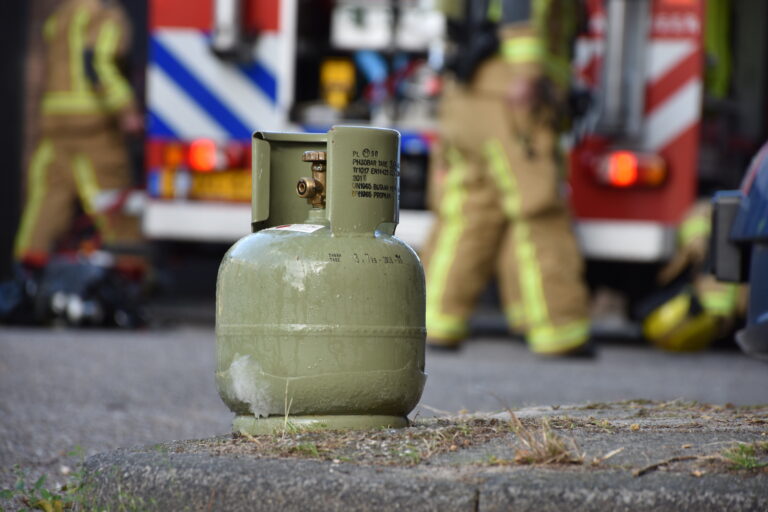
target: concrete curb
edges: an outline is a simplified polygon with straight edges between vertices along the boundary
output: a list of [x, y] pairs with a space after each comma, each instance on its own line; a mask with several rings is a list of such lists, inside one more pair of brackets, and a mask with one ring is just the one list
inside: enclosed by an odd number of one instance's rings
[[[608, 511], [741, 511], [768, 510], [768, 471], [759, 469], [740, 471], [730, 469], [721, 451], [736, 441], [760, 446], [759, 462], [767, 461], [768, 407], [740, 411], [709, 406], [692, 408], [626, 404], [618, 406], [608, 405], [601, 409], [580, 407], [521, 411], [518, 417], [558, 416], [561, 427], [586, 454], [583, 465], [527, 466], [510, 463], [515, 454], [516, 435], [504, 430], [499, 437], [461, 449], [448, 450], [409, 466], [367, 464], [278, 456], [268, 450], [278, 438], [263, 438], [257, 446], [244, 439], [235, 444], [228, 436], [206, 440], [177, 442], [143, 448], [125, 449], [93, 456], [85, 462], [82, 493], [87, 509], [158, 511], [304, 511], [308, 510], [523, 511], [603, 510]], [[379, 432], [376, 442], [389, 442], [396, 433]], [[373, 434], [364, 434], [365, 444], [373, 442]], [[507, 461], [502, 466], [489, 461]]]
[[229, 457], [214, 457], [197, 454], [166, 455], [146, 453], [112, 453], [88, 459], [85, 469], [88, 475], [100, 475], [87, 481], [97, 504], [119, 506], [119, 499], [130, 505], [132, 501], [147, 510], [210, 511], [278, 510], [293, 511], [322, 510], [381, 510], [398, 509], [421, 510], [476, 510], [477, 487], [443, 478], [417, 478], [408, 470], [384, 470], [347, 464], [331, 466], [327, 463], [290, 459], [252, 459]]
[[86, 489], [92, 505], [117, 509], [157, 511], [271, 511], [343, 510], [490, 511], [514, 510], [527, 511], [599, 510], [678, 511], [743, 511], [768, 510], [768, 479], [717, 475], [698, 478], [686, 475], [652, 474], [636, 479], [627, 471], [594, 471], [585, 473], [517, 467], [499, 472], [472, 473], [459, 470], [434, 470], [366, 467], [291, 459], [254, 459], [193, 454], [170, 454], [119, 451], [92, 457], [85, 463]]

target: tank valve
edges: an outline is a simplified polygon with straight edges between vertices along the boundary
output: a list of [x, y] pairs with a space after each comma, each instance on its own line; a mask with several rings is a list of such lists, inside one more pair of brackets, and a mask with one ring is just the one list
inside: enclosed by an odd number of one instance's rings
[[325, 151], [305, 151], [302, 156], [302, 160], [306, 162], [311, 162], [312, 178], [302, 178], [298, 181], [296, 189], [299, 197], [304, 198], [311, 204], [313, 208], [325, 208], [325, 197], [326, 165], [327, 155]]

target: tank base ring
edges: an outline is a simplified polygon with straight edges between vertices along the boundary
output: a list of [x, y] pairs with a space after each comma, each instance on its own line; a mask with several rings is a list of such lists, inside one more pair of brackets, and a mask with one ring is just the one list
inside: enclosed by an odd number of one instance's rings
[[255, 416], [237, 415], [233, 421], [233, 431], [237, 433], [246, 433], [252, 435], [275, 434], [275, 433], [326, 430], [364, 430], [386, 428], [406, 428], [409, 424], [407, 417], [384, 415], [328, 415], [306, 416], [272, 416], [265, 418], [256, 418]]

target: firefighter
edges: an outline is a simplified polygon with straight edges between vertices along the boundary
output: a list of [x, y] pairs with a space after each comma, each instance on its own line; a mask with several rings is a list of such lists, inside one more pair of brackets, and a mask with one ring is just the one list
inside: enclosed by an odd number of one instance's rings
[[456, 348], [468, 334], [468, 320], [484, 287], [495, 273], [498, 277], [502, 302], [510, 328], [524, 333], [530, 349], [540, 355], [590, 355], [587, 289], [583, 280], [583, 261], [572, 232], [571, 222], [562, 191], [562, 179], [558, 144], [568, 83], [571, 45], [577, 24], [579, 3], [572, 0], [443, 0], [443, 7], [449, 21], [448, 74], [440, 111], [441, 138], [433, 158], [430, 198], [438, 219], [423, 253], [427, 278], [427, 335], [430, 346]]
[[673, 258], [661, 271], [658, 281], [663, 288], [656, 298], [651, 299], [652, 307], [648, 307], [649, 312], [643, 321], [643, 333], [656, 347], [671, 351], [693, 351], [705, 349], [732, 330], [738, 317], [743, 315], [746, 308], [746, 296], [743, 287], [736, 284], [718, 282], [708, 271], [708, 253], [711, 230], [711, 202], [705, 199], [696, 203], [685, 217], [678, 233], [678, 248]]
[[41, 106], [41, 137], [32, 156], [28, 173], [28, 194], [15, 243], [15, 258], [29, 265], [44, 265], [56, 243], [70, 227], [79, 201], [82, 208], [94, 221], [103, 243], [107, 246], [132, 246], [141, 240], [138, 219], [123, 213], [122, 208], [106, 208], [104, 197], [116, 197], [133, 185], [124, 135], [141, 132], [143, 125], [131, 87], [119, 70], [118, 62], [129, 50], [130, 28], [126, 14], [115, 0], [65, 0], [45, 22], [44, 31], [46, 76]]

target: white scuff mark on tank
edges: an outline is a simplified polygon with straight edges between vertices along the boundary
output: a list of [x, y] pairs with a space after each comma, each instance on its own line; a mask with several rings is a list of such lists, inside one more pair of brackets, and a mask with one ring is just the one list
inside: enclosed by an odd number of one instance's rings
[[302, 293], [306, 291], [306, 282], [307, 272], [303, 263], [298, 259], [295, 261], [288, 261], [285, 266], [285, 280], [282, 284], [287, 284], [294, 288], [297, 292]]
[[229, 374], [233, 391], [236, 399], [248, 404], [249, 410], [257, 417], [265, 417], [269, 416], [271, 405], [271, 398], [269, 393], [267, 381], [262, 378], [261, 366], [250, 358], [249, 354], [234, 358], [229, 369]]

